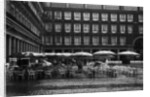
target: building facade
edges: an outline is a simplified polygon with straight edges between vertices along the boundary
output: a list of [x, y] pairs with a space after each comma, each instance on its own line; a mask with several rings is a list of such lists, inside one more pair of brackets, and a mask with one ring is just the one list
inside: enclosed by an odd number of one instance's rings
[[27, 2], [9, 1], [8, 0], [4, 3], [6, 3], [5, 11], [6, 13], [6, 17], [5, 15], [6, 21], [5, 20], [6, 24], [6, 56], [7, 62], [10, 55], [11, 56], [17, 53], [22, 52], [30, 51], [37, 52], [41, 52], [43, 48], [41, 47], [43, 46], [41, 40], [41, 34], [44, 30], [43, 23], [37, 12], [40, 11], [40, 12], [42, 11], [39, 6], [38, 3]]
[[93, 53], [94, 52], [100, 50], [111, 50], [117, 53], [118, 52], [128, 50], [133, 50], [138, 52], [142, 54], [143, 50], [143, 7], [116, 6], [99, 5], [79, 4], [57, 3], [49, 3], [45, 2], [47, 3], [41, 3], [42, 7], [44, 11], [42, 18], [42, 19], [45, 24], [45, 28], [46, 32], [43, 36], [42, 41], [44, 45], [44, 51], [47, 52], [70, 52], [85, 51]]
[[15, 53], [20, 52], [26, 51], [43, 52], [71, 52], [84, 51], [92, 53], [99, 50], [111, 50], [117, 53], [118, 52], [128, 50], [133, 50], [143, 55], [143, 7], [118, 6], [99, 5], [81, 4], [58, 3], [42, 2], [36, 2], [14, 1], [7, 1], [6, 6], [6, 55], [9, 56]]

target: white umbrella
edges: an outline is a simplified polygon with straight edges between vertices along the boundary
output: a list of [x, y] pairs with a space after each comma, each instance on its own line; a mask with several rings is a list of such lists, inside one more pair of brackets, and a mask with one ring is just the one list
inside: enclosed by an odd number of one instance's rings
[[51, 66], [52, 64], [52, 63], [45, 60], [43, 60], [43, 66]]
[[33, 53], [33, 56], [38, 57], [44, 57], [46, 55], [43, 53]]
[[133, 51], [122, 51], [124, 52], [119, 52], [118, 55], [131, 55], [135, 56], [140, 55], [140, 54]]
[[35, 55], [32, 54], [35, 52], [26, 51], [28, 52], [22, 52], [23, 55], [27, 57], [31, 57]]
[[52, 52], [50, 53], [45, 53], [45, 56], [56, 56], [56, 53]]
[[61, 56], [68, 57], [72, 55], [72, 53], [56, 53], [56, 56]]
[[115, 53], [111, 51], [103, 50], [102, 51], [98, 51], [93, 54], [95, 55], [115, 55]]
[[62, 55], [68, 57], [73, 55], [73, 53], [62, 53]]
[[77, 52], [72, 55], [75, 56], [84, 56], [87, 57], [85, 56], [90, 57], [93, 55], [91, 53], [80, 51], [82, 52]]

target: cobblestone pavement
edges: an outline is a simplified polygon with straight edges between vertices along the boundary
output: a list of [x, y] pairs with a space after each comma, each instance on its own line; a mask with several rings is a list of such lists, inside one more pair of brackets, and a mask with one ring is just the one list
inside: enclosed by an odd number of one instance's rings
[[55, 94], [72, 93], [77, 93], [98, 92], [115, 91], [120, 91], [137, 90], [142, 90], [143, 88], [143, 79], [141, 78], [136, 78], [130, 77], [121, 76], [123, 77], [113, 78], [104, 78], [86, 79], [53, 79], [43, 80], [24, 82], [8, 82], [7, 86], [7, 90], [6, 92], [9, 96], [13, 96], [34, 95], [46, 95]]

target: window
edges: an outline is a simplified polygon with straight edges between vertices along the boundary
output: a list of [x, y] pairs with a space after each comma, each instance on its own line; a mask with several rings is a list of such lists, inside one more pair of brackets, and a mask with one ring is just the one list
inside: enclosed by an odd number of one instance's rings
[[65, 32], [67, 33], [71, 32], [71, 24], [67, 23], [66, 25], [65, 23]]
[[102, 38], [102, 45], [108, 45], [108, 37], [104, 36]]
[[131, 34], [133, 33], [133, 28], [130, 24], [128, 27], [128, 33]]
[[126, 32], [126, 26], [124, 25], [120, 25], [120, 33], [123, 34]]
[[45, 44], [48, 45], [52, 45], [53, 43], [53, 37], [51, 36], [45, 36]]
[[74, 32], [76, 33], [80, 33], [81, 31], [81, 24], [74, 24]]
[[99, 19], [99, 13], [93, 13], [92, 16], [93, 21], [98, 21]]
[[49, 42], [48, 45], [52, 45], [53, 43], [53, 37], [52, 36], [48, 36], [49, 40], [48, 38]]
[[102, 21], [108, 21], [108, 14], [104, 13], [102, 14], [101, 15]]
[[52, 19], [52, 11], [46, 11], [43, 13], [43, 17], [46, 19]]
[[90, 44], [90, 40], [89, 36], [85, 36], [84, 35], [83, 40], [84, 45], [89, 45]]
[[116, 44], [117, 46], [117, 37], [111, 37], [111, 45], [115, 46]]
[[48, 45], [49, 45], [49, 37], [47, 36], [45, 36], [45, 44]]
[[124, 37], [120, 37], [120, 45], [123, 46], [126, 44], [126, 38]]
[[15, 17], [16, 13], [16, 9], [14, 5], [13, 6], [11, 3], [10, 8], [11, 15]]
[[52, 25], [53, 24], [49, 23], [45, 25], [45, 28], [47, 32], [51, 32], [52, 30]]
[[55, 45], [62, 45], [62, 37], [60, 36], [55, 36]]
[[83, 31], [84, 33], [88, 33], [90, 28], [89, 25], [90, 24], [83, 24]]
[[55, 11], [54, 16], [55, 14], [55, 19], [59, 20], [62, 19], [62, 12], [58, 11]]
[[72, 43], [71, 44], [72, 40], [71, 42], [71, 36], [65, 36], [64, 43], [66, 45], [71, 45]]
[[92, 39], [92, 43], [94, 46], [99, 45], [99, 37], [97, 36], [93, 36]]
[[52, 11], [50, 11], [47, 13], [47, 17], [50, 19], [52, 19]]
[[127, 17], [128, 22], [133, 22], [133, 15], [132, 14], [128, 14]]
[[11, 5], [10, 2], [6, 1], [6, 11], [10, 13], [11, 8], [10, 5]]
[[22, 12], [21, 14], [20, 12], [20, 22], [23, 23], [23, 18], [24, 20], [23, 16]]
[[85, 21], [89, 21], [90, 19], [90, 13], [83, 13], [83, 20]]
[[45, 44], [45, 38], [46, 37], [42, 36], [42, 43]]
[[111, 14], [111, 20], [112, 22], [116, 22], [117, 20], [117, 14]]
[[71, 20], [71, 12], [65, 12], [64, 15], [65, 20]]
[[101, 30], [103, 34], [104, 32], [104, 34], [108, 32], [108, 25], [102, 25]]
[[55, 24], [55, 32], [61, 32], [61, 24]]
[[98, 33], [99, 29], [99, 25], [97, 24], [93, 24], [92, 27], [92, 32], [94, 33]]
[[126, 20], [126, 15], [124, 14], [120, 14], [120, 22], [125, 22]]
[[81, 45], [81, 37], [79, 36], [75, 36], [74, 39], [74, 45]]
[[143, 34], [143, 26], [139, 26], [139, 34]]
[[117, 33], [117, 25], [111, 25], [111, 31], [113, 34]]
[[74, 12], [74, 20], [81, 20], [81, 13], [79, 12]]
[[18, 13], [20, 13], [18, 9], [16, 9], [16, 18], [19, 22], [20, 16], [20, 14]]
[[143, 15], [138, 15], [138, 20], [139, 22], [143, 22]]

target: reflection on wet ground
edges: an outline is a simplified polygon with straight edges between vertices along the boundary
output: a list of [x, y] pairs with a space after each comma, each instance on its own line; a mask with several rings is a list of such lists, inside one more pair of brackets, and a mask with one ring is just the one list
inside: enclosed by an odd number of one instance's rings
[[72, 93], [76, 93], [91, 92], [95, 92], [112, 91], [120, 91], [137, 90], [142, 90], [143, 88], [143, 78], [129, 77], [121, 76], [123, 77], [113, 78], [96, 78], [90, 79], [92, 78], [76, 79], [51, 79], [39, 80], [31, 81], [11, 82], [7, 82], [6, 91], [7, 95], [10, 96], [17, 96], [38, 95], [48, 95], [55, 94]]

